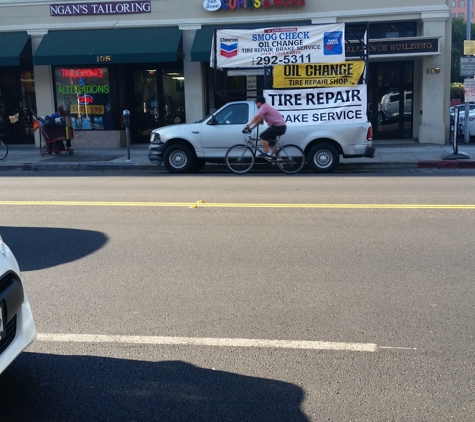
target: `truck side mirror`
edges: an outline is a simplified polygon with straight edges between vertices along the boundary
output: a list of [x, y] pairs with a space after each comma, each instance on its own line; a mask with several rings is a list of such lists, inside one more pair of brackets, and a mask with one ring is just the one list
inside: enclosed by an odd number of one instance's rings
[[214, 115], [208, 120], [207, 125], [215, 125], [217, 122], [215, 117]]

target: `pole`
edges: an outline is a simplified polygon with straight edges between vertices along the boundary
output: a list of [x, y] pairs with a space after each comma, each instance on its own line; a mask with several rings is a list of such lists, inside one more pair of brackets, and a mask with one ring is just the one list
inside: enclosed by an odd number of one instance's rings
[[[469, 144], [470, 139], [469, 126], [469, 113], [470, 103], [466, 101], [465, 102], [465, 120], [464, 124], [465, 128], [464, 142], [465, 144]], [[467, 5], [466, 28], [466, 38], [467, 40], [471, 40], [471, 0], [466, 0]]]
[[126, 134], [127, 152], [127, 158], [126, 162], [131, 162], [130, 153], [130, 112], [129, 110], [125, 110], [123, 111], [124, 121], [124, 125], [126, 129]]

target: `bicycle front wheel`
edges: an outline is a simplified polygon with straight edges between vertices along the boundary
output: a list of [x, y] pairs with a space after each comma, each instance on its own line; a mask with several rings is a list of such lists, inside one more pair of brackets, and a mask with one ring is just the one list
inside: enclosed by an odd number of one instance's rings
[[301, 148], [295, 145], [284, 145], [277, 153], [277, 164], [280, 170], [288, 174], [293, 174], [298, 172], [304, 167], [305, 161], [305, 157], [304, 153]]
[[0, 141], [0, 160], [4, 159], [7, 156], [8, 152], [8, 148], [6, 144], [2, 141]]
[[228, 167], [231, 171], [235, 173], [242, 174], [247, 173], [253, 166], [255, 161], [255, 157], [253, 152], [248, 146], [244, 145], [235, 145], [228, 150], [226, 156], [225, 160]]

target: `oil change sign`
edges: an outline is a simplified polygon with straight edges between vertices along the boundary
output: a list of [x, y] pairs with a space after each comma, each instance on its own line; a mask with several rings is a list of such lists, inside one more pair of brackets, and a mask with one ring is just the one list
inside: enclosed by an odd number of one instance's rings
[[366, 85], [356, 85], [358, 86], [347, 88], [343, 87], [333, 88], [322, 88], [291, 90], [268, 90], [264, 91], [266, 102], [278, 110], [283, 116], [286, 124], [330, 124], [363, 123], [367, 121], [366, 111], [367, 101], [367, 89]]
[[216, 39], [218, 45], [214, 46], [214, 36], [210, 60], [212, 68], [214, 66], [216, 53], [217, 68], [261, 67], [288, 64], [296, 64], [330, 62], [343, 62], [345, 58], [344, 39], [344, 24], [332, 24], [330, 25], [297, 26], [287, 27], [263, 28], [248, 30], [227, 29], [217, 30]]
[[278, 65], [273, 68], [273, 88], [293, 88], [300, 87], [304, 88], [342, 86], [357, 86], [366, 65], [363, 61], [347, 61], [349, 62], [333, 63], [307, 64], [294, 64]]

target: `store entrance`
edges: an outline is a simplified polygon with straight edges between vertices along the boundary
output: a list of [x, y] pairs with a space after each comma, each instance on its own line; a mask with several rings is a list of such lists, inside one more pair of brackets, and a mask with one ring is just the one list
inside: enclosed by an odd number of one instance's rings
[[[14, 68], [0, 67], [0, 134], [5, 140], [9, 144], [34, 143], [32, 111], [36, 111], [36, 107], [35, 88], [33, 78], [33, 72]], [[18, 114], [18, 120], [13, 119], [14, 123], [10, 121], [9, 116], [13, 116]]]
[[405, 61], [401, 62], [390, 62], [370, 63], [369, 70], [368, 97], [368, 103], [369, 115], [373, 128], [373, 137], [375, 140], [382, 139], [411, 139], [413, 136], [413, 70], [414, 66], [412, 61]]
[[135, 112], [136, 118], [132, 118], [132, 130], [134, 142], [139, 143], [149, 142], [150, 134], [152, 130], [163, 126], [182, 123], [186, 121], [185, 115], [184, 82], [183, 69], [169, 68], [164, 69], [156, 68], [150, 68], [142, 70], [134, 70], [134, 78]]

